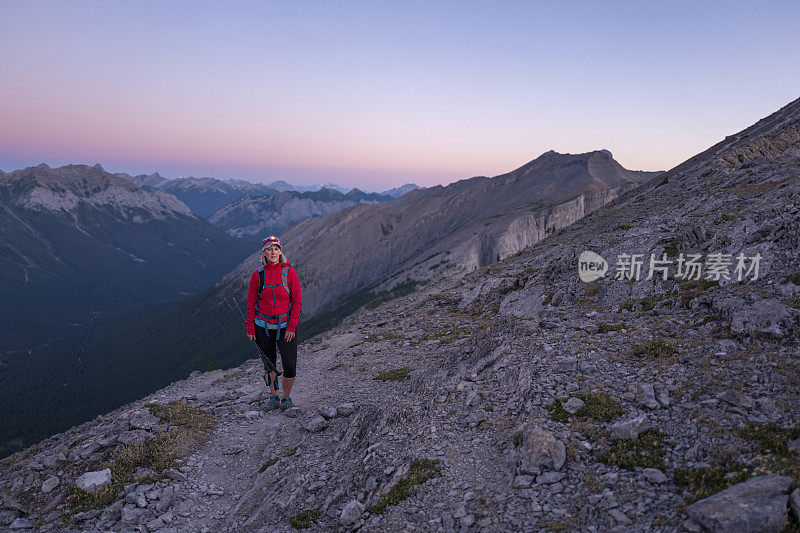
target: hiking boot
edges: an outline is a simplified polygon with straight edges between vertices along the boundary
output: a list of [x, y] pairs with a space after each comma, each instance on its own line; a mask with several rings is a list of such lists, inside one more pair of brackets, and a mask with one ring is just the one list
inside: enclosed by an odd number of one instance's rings
[[271, 395], [267, 403], [267, 410], [273, 410], [277, 409], [281, 407], [281, 403], [277, 395]]
[[291, 397], [286, 397], [281, 400], [280, 405], [281, 410], [284, 411], [290, 408], [294, 407], [294, 405], [291, 399]]

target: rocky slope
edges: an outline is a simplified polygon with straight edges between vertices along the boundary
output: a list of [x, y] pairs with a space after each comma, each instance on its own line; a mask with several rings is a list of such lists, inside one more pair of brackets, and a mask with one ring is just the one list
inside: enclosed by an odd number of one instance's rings
[[[359, 312], [338, 328], [301, 344], [295, 410], [265, 414], [260, 362], [254, 359], [235, 369], [194, 375], [134, 404], [45, 441], [6, 460], [0, 469], [1, 523], [50, 531], [67, 524], [80, 530], [285, 531], [307, 525], [310, 531], [712, 531], [797, 529], [800, 502], [800, 269], [800, 141], [799, 100], [514, 256], [459, 278], [441, 279], [408, 296]], [[94, 491], [85, 472], [100, 472], [114, 457], [136, 457], [126, 443], [161, 434], [151, 449], [158, 453], [194, 420], [145, 403], [171, 404], [187, 414], [197, 407], [215, 415], [216, 428], [194, 440], [179, 463], [128, 461], [126, 470], [95, 474], [98, 486], [112, 482], [106, 507], [61, 514], [76, 481]], [[669, 261], [699, 253], [703, 270], [699, 280], [678, 280], [677, 263], [647, 281], [650, 254]], [[579, 258], [587, 249], [609, 260], [607, 274], [588, 284], [578, 280]], [[645, 256], [644, 276], [616, 279], [615, 273], [626, 271], [626, 254]], [[761, 257], [759, 271], [737, 273], [735, 256]], [[735, 258], [727, 273], [717, 253]], [[83, 506], [99, 500], [80, 494]]]
[[219, 228], [236, 237], [260, 242], [265, 236], [279, 234], [294, 224], [305, 219], [323, 216], [361, 203], [374, 204], [392, 199], [392, 197], [375, 193], [366, 193], [354, 188], [346, 194], [325, 188], [316, 191], [306, 192], [286, 191], [273, 196], [247, 196], [230, 204], [211, 215], [208, 220]]

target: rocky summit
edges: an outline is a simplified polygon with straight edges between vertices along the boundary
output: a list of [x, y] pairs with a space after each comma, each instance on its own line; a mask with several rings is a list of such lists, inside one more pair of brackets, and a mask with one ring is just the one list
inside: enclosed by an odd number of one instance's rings
[[411, 294], [356, 313], [340, 325], [301, 344], [293, 410], [266, 411], [261, 362], [254, 358], [237, 368], [195, 374], [140, 401], [48, 439], [5, 460], [0, 471], [0, 526], [13, 529], [106, 531], [494, 531], [779, 531], [798, 527], [800, 466], [800, 337], [800, 100], [505, 260], [460, 277], [432, 281]]

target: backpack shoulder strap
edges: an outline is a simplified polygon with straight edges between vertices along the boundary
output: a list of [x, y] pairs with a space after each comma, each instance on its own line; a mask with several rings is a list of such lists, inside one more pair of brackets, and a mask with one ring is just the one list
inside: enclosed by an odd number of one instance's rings
[[281, 283], [287, 293], [291, 298], [291, 293], [290, 288], [288, 282], [288, 275], [290, 267], [286, 266], [281, 268]]
[[257, 294], [256, 305], [256, 310], [258, 310], [258, 305], [260, 301], [260, 297], [264, 287], [265, 281], [265, 273], [263, 268], [258, 270], [259, 281]]

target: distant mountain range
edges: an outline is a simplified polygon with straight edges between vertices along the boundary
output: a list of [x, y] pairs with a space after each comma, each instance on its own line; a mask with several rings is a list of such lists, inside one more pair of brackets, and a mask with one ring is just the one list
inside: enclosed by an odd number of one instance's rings
[[[334, 190], [346, 194], [354, 190], [358, 191], [358, 188], [349, 189], [332, 183], [311, 185], [305, 186], [294, 185], [282, 180], [278, 180], [268, 184], [267, 187], [283, 191], [312, 192], [324, 189]], [[417, 185], [412, 183], [408, 183], [398, 187], [377, 193], [377, 194], [390, 196], [396, 198], [412, 190], [422, 188]]]
[[131, 181], [146, 190], [159, 190], [172, 194], [188, 206], [197, 215], [206, 218], [223, 207], [249, 194], [254, 196], [279, 194], [279, 190], [263, 184], [258, 184], [241, 181], [225, 181], [213, 178], [196, 178], [192, 177], [173, 179], [164, 178], [157, 173], [148, 175], [131, 176], [122, 172], [115, 175]]
[[[354, 189], [349, 190], [334, 184], [299, 186], [280, 180], [267, 184], [249, 182], [242, 180], [224, 180], [206, 177], [202, 178], [184, 177], [173, 179], [164, 178], [158, 173], [134, 176], [120, 172], [116, 176], [129, 180], [146, 190], [161, 190], [172, 194], [189, 206], [192, 212], [206, 219], [221, 209], [246, 196], [275, 196], [282, 192], [314, 192], [324, 189], [339, 192], [346, 195], [353, 191], [359, 191], [355, 194], [368, 194]], [[414, 184], [406, 184], [383, 193], [378, 193], [380, 197], [397, 197], [419, 187]], [[310, 211], [329, 212], [323, 208]], [[243, 222], [242, 225], [251, 225]]]
[[99, 166], [73, 165], [52, 169], [45, 164], [9, 173], [0, 173], [0, 279], [3, 294], [0, 312], [0, 357], [8, 350], [27, 350], [48, 340], [91, 325], [106, 317], [146, 304], [174, 300], [207, 287], [253, 250], [247, 243], [233, 238], [192, 213], [184, 203], [162, 191], [147, 191], [124, 179], [106, 172]]
[[303, 192], [285, 191], [273, 196], [246, 196], [224, 207], [209, 217], [208, 221], [232, 235], [243, 239], [258, 240], [269, 234], [279, 234], [294, 224], [304, 219], [322, 216], [361, 203], [373, 204], [392, 200], [392, 196], [375, 193], [365, 193], [357, 189], [352, 189], [346, 194], [336, 190], [324, 188], [315, 191]]

